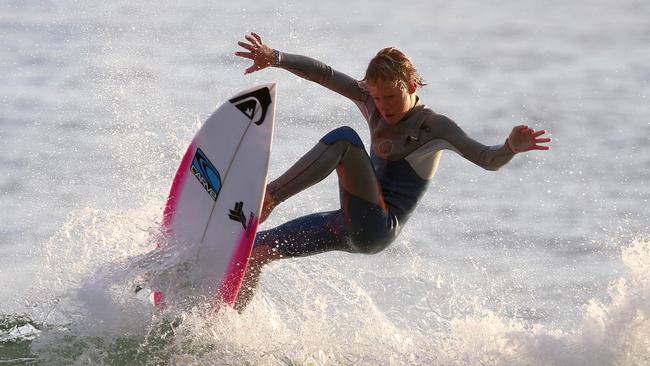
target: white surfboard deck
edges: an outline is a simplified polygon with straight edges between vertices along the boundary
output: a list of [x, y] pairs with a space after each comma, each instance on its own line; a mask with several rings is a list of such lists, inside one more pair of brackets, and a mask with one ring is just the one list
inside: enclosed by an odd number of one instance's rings
[[[258, 86], [237, 94], [222, 105], [207, 119], [194, 137], [183, 158], [174, 179], [163, 216], [163, 228], [167, 237], [159, 245], [159, 250], [169, 250], [182, 249], [182, 256], [177, 259], [185, 270], [191, 293], [209, 301], [216, 307], [222, 304], [234, 305], [245, 271], [256, 233], [266, 182], [273, 130], [275, 110], [276, 83]], [[158, 306], [186, 301], [187, 289], [178, 290], [171, 284], [153, 280], [151, 299]]]

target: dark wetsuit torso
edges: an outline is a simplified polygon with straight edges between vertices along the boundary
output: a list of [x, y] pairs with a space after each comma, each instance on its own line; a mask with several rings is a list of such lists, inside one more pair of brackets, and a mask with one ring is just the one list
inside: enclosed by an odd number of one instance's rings
[[336, 129], [322, 138], [319, 143], [284, 174], [269, 184], [269, 191], [276, 201], [280, 202], [321, 180], [336, 169], [339, 176], [341, 199], [341, 208], [335, 211], [310, 215], [296, 219], [273, 229], [259, 233], [255, 245], [267, 245], [287, 256], [301, 256], [332, 250], [367, 253], [375, 253], [383, 249], [393, 241], [424, 193], [437, 168], [443, 150], [452, 150], [485, 169], [496, 170], [509, 161], [514, 155], [507, 145], [486, 146], [470, 138], [450, 119], [434, 112], [419, 101], [397, 124], [388, 124], [377, 110], [374, 101], [360, 82], [316, 60], [303, 56], [282, 53], [277, 66], [288, 70], [299, 76], [320, 84], [350, 99], [359, 107], [371, 130], [371, 152], [368, 156], [358, 135], [349, 126]]

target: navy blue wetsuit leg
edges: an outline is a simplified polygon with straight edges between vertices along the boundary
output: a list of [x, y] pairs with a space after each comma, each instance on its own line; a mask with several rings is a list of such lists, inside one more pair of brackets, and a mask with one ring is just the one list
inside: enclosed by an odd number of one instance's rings
[[341, 208], [335, 211], [313, 214], [298, 218], [272, 229], [258, 233], [255, 246], [266, 245], [288, 257], [305, 256], [334, 250], [370, 254], [379, 252], [388, 246], [398, 234], [399, 226], [396, 218], [387, 210], [383, 200], [381, 188], [377, 179], [369, 157], [357, 133], [349, 127], [341, 127], [329, 133], [321, 139], [317, 145], [304, 156], [282, 176], [269, 184], [269, 192], [277, 202], [283, 201], [323, 179], [335, 169], [339, 178], [339, 184]]

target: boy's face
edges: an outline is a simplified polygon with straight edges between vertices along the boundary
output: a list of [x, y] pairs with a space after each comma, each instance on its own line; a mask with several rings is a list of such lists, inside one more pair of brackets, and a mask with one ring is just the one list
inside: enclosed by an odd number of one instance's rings
[[388, 82], [382, 79], [374, 81], [368, 81], [367, 86], [368, 91], [373, 99], [378, 110], [387, 123], [393, 125], [401, 121], [404, 116], [412, 109], [415, 104], [415, 85], [410, 86], [407, 90], [399, 86], [392, 82]]

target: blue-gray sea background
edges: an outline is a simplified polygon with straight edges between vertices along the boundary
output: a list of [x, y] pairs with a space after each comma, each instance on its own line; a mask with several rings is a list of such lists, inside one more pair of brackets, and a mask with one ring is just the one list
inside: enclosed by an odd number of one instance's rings
[[[650, 365], [650, 237], [648, 200], [650, 195], [650, 2], [638, 0], [518, 1], [309, 2], [259, 2], [1, 1], [0, 6], [0, 364], [168, 364], [337, 365], [341, 364], [452, 365]], [[217, 106], [239, 91], [263, 82], [278, 82], [278, 103], [269, 177], [277, 177], [329, 130], [350, 124], [369, 143], [366, 125], [356, 107], [344, 98], [282, 70], [269, 69], [244, 77], [247, 62], [234, 56], [237, 41], [250, 31], [258, 31], [272, 48], [313, 56], [359, 79], [369, 60], [380, 48], [395, 45], [409, 54], [428, 84], [417, 93], [425, 104], [455, 120], [468, 134], [487, 144], [501, 144], [513, 126], [522, 123], [548, 130], [553, 140], [551, 151], [523, 153], [498, 172], [487, 172], [449, 151], [444, 154], [438, 174], [398, 240], [384, 252], [370, 256], [334, 253], [276, 262], [265, 272], [260, 291], [244, 315], [227, 311], [216, 315], [197, 309], [175, 315], [183, 320], [171, 332], [155, 314], [143, 315], [139, 305], [120, 299], [119, 284], [133, 259], [152, 249], [173, 175], [191, 136]], [[303, 214], [338, 208], [337, 179], [333, 176], [278, 207], [264, 226], [268, 228]]]

